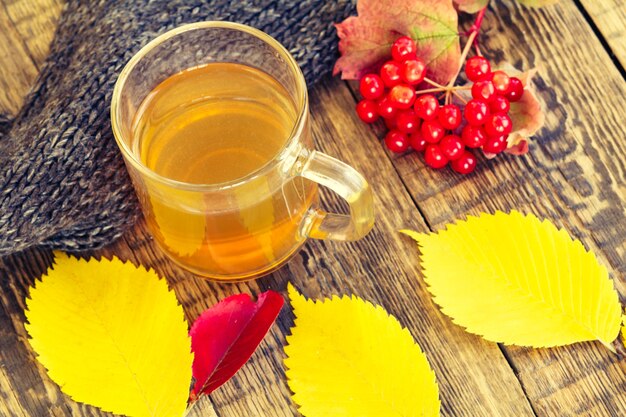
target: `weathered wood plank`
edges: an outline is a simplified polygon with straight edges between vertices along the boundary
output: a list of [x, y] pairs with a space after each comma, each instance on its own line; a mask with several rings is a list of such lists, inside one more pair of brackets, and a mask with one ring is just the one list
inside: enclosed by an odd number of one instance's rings
[[[436, 172], [426, 167], [420, 157], [413, 153], [398, 157], [390, 156], [403, 181], [430, 227], [436, 231], [446, 224], [469, 214], [516, 209], [552, 219], [582, 241], [610, 271], [623, 301], [626, 294], [626, 168], [622, 155], [626, 154], [626, 147], [620, 121], [626, 120], [626, 83], [574, 4], [568, 2], [538, 10], [524, 9], [512, 2], [496, 2], [487, 14], [480, 48], [488, 58], [497, 61], [505, 59], [524, 68], [539, 66], [538, 92], [546, 104], [547, 122], [528, 156], [520, 157], [504, 155], [490, 161], [481, 159], [475, 174], [461, 177], [448, 170]], [[617, 416], [626, 409], [626, 363], [597, 343], [586, 343], [555, 349], [504, 348], [513, 365], [538, 416]]]
[[586, 12], [591, 18], [605, 40], [615, 57], [620, 63], [622, 68], [626, 68], [626, 3], [622, 0], [579, 0]]
[[[39, 276], [50, 261], [50, 254], [44, 251], [30, 251], [3, 261], [4, 282], [7, 286], [1, 303], [10, 314], [0, 317], [3, 329], [8, 329], [5, 341], [12, 344], [6, 354], [18, 357], [17, 363], [8, 368], [7, 379], [3, 380], [2, 395], [9, 399], [11, 414], [66, 416], [76, 415], [79, 408], [82, 415], [108, 415], [86, 406], [79, 406], [67, 399], [47, 377], [28, 347], [23, 327], [23, 300], [34, 277]], [[476, 365], [469, 366], [469, 374], [475, 376], [476, 387], [456, 393], [445, 381], [441, 382], [445, 409], [449, 415], [472, 415], [487, 413], [491, 415], [530, 415], [530, 409], [513, 375], [496, 348], [473, 338], [455, 329], [455, 335], [445, 341], [453, 344], [459, 337], [463, 342], [456, 345], [460, 355], [458, 360], [449, 360], [436, 343], [418, 338], [425, 348], [438, 358], [439, 367], [448, 366], [457, 369], [448, 377], [463, 386], [466, 372], [462, 357]], [[273, 330], [267, 340], [241, 373], [213, 396], [221, 415], [293, 415], [295, 410], [290, 400], [282, 368], [282, 349], [284, 337], [292, 323], [292, 317], [287, 313], [282, 314], [279, 328]], [[111, 254], [153, 266], [172, 279], [173, 284], [190, 320], [222, 297], [236, 291], [251, 291], [257, 293], [274, 284], [263, 284], [260, 288], [256, 283], [222, 286], [189, 276], [170, 264], [153, 246], [143, 227], [139, 227], [122, 241], [100, 253]], [[359, 286], [351, 284], [350, 270], [343, 269], [349, 264], [334, 258], [332, 269], [324, 259], [327, 243], [315, 242], [321, 254], [307, 247], [288, 267], [275, 275], [280, 278], [282, 290], [291, 270], [301, 280], [321, 273], [326, 283], [324, 295], [330, 295], [332, 289], [338, 289], [337, 280], [349, 291], [368, 297]], [[404, 288], [394, 282], [394, 274], [409, 276], [416, 274], [412, 266], [410, 272], [392, 269], [384, 274], [393, 293], [389, 301], [379, 293], [375, 281], [379, 265], [370, 273], [361, 266], [357, 268], [360, 281], [368, 283], [369, 291], [377, 296], [368, 298], [386, 305], [392, 311], [392, 303], [397, 303], [395, 310], [402, 311], [407, 308], [400, 302]], [[350, 131], [359, 124], [352, 118], [345, 127], [337, 116], [350, 111], [351, 103], [346, 109], [336, 103], [333, 111], [325, 116], [326, 123], [337, 118], [331, 125], [339, 123], [347, 131], [339, 148], [345, 153], [353, 135]], [[191, 414], [210, 413], [216, 415], [209, 400], [203, 400]], [[12, 2], [13, 18], [18, 14], [25, 2]], [[306, 295], [319, 297], [321, 285], [317, 284]], [[323, 102], [336, 96], [327, 86]], [[399, 225], [386, 220], [387, 230], [394, 232]], [[350, 102], [350, 96], [344, 90], [342, 94], [343, 106]], [[513, 389], [502, 390], [499, 380], [505, 380]], [[423, 319], [412, 317], [413, 331]], [[511, 399], [509, 404], [502, 404], [498, 399], [506, 395]], [[396, 238], [396, 245], [405, 250], [407, 243]], [[393, 264], [402, 265], [402, 256], [396, 255]], [[412, 210], [406, 210], [403, 218], [413, 218]], [[327, 134], [321, 142], [329, 142], [334, 139]], [[352, 263], [359, 258], [359, 253], [352, 253]], [[327, 132], [327, 126], [316, 128], [320, 132]], [[384, 213], [387, 204], [381, 204], [379, 211]], [[3, 356], [2, 364], [13, 363]], [[374, 266], [378, 260], [372, 259], [367, 264]], [[375, 176], [379, 171], [370, 169], [370, 175]], [[271, 282], [274, 278], [269, 277], [259, 282]], [[342, 84], [330, 87], [345, 90]], [[410, 205], [408, 198], [404, 196], [404, 203]], [[431, 328], [430, 332], [439, 334], [438, 330]], [[403, 206], [394, 200], [395, 207]], [[387, 201], [394, 193], [387, 193]], [[318, 102], [317, 109], [325, 106]]]
[[[378, 224], [370, 237], [353, 244], [311, 241], [286, 267], [269, 277], [246, 284], [221, 285], [195, 278], [173, 265], [158, 252], [142, 223], [117, 243], [95, 254], [115, 255], [151, 266], [169, 279], [190, 321], [220, 298], [236, 292], [259, 292], [271, 287], [284, 292], [288, 279], [310, 297], [328, 296], [335, 293], [354, 293], [382, 305], [406, 325], [426, 352], [439, 377], [444, 416], [530, 416], [534, 415], [514, 374], [497, 346], [463, 332], [437, 311], [420, 278], [414, 244], [395, 233], [398, 228], [437, 229], [450, 220], [488, 210], [522, 208], [556, 220], [596, 252], [612, 272], [623, 295], [626, 251], [624, 245], [624, 164], [618, 156], [624, 154], [624, 144], [615, 128], [624, 118], [624, 86], [573, 5], [567, 4], [539, 11], [522, 11], [507, 2], [497, 5], [498, 14], [487, 18], [486, 26], [491, 28], [483, 41], [485, 52], [527, 65], [542, 62], [541, 94], [551, 108], [548, 124], [542, 135], [543, 141], [525, 158], [501, 157], [495, 161], [481, 161], [478, 174], [463, 178], [449, 173], [436, 173], [424, 168], [419, 158], [409, 155], [392, 160], [425, 218], [417, 211], [371, 131], [357, 121], [352, 112], [354, 102], [341, 82], [331, 81], [318, 86], [312, 94], [313, 126], [319, 148], [343, 159], [368, 175], [376, 193]], [[626, 408], [624, 366], [598, 345], [589, 343], [566, 348], [538, 350], [511, 348], [505, 350], [538, 416], [613, 415]], [[34, 250], [0, 260], [0, 415], [73, 416], [106, 416], [94, 408], [73, 403], [50, 381], [29, 348], [23, 326], [23, 302], [28, 287], [50, 262], [49, 252]], [[248, 365], [232, 380], [210, 397], [218, 412], [206, 398], [191, 415], [296, 415], [284, 377], [282, 346], [294, 318], [287, 307]], [[326, 200], [327, 207], [339, 210], [343, 205], [331, 194]], [[591, 59], [591, 68], [570, 67], [579, 59]], [[10, 43], [28, 26], [14, 27]], [[602, 75], [589, 81], [585, 76], [589, 70]], [[1, 59], [0, 81], [7, 61]], [[526, 39], [541, 30], [544, 37]], [[602, 93], [608, 90], [613, 97], [607, 101]], [[0, 97], [0, 105], [15, 99]], [[3, 43], [4, 30], [0, 32], [0, 54]], [[32, 52], [28, 42], [21, 50]], [[591, 113], [579, 112], [580, 108], [591, 109]], [[581, 39], [590, 44], [581, 48]]]
[[22, 104], [24, 98], [38, 73], [38, 71], [29, 54], [17, 30], [4, 11], [0, 8], [0, 50], [0, 114], [11, 117], [16, 115]]
[[53, 38], [54, 33], [64, 2], [63, 0], [0, 0], [0, 4], [3, 4], [7, 15], [21, 38], [28, 53], [36, 67], [40, 68], [48, 54], [50, 44]]
[[[454, 326], [439, 314], [417, 277], [417, 257], [412, 244], [396, 232], [401, 226], [409, 226], [422, 231], [425, 227], [389, 163], [367, 127], [360, 124], [354, 115], [345, 111], [353, 106], [353, 98], [338, 80], [316, 86], [312, 93], [313, 132], [319, 148], [351, 164], [372, 180], [376, 194], [377, 225], [366, 239], [352, 244], [312, 241], [283, 269], [271, 276], [253, 283], [239, 284], [234, 288], [211, 284], [214, 293], [223, 296], [239, 290], [259, 291], [269, 288], [285, 291], [287, 281], [291, 281], [307, 296], [317, 298], [334, 294], [355, 294], [382, 305], [408, 328], [425, 350], [439, 378], [444, 416], [503, 415], [533, 415], [518, 382], [496, 345], [486, 343]], [[235, 378], [212, 396], [218, 412], [223, 416], [240, 415], [254, 411], [261, 415], [292, 415], [295, 411], [290, 402], [282, 365], [284, 338], [292, 324], [292, 314], [287, 307], [279, 318], [278, 325], [253, 359]], [[202, 292], [187, 287], [179, 289], [183, 306], [202, 298]], [[343, 205], [331, 194], [326, 197], [326, 208], [339, 211]], [[209, 293], [203, 296], [208, 304], [212, 303], [213, 295]]]
[[47, 56], [49, 47], [62, 6], [61, 0], [0, 0], [0, 114], [15, 116], [20, 108], [38, 73], [38, 69]]
[[[342, 158], [372, 179], [376, 193], [377, 225], [369, 237], [355, 244], [311, 241], [288, 265], [271, 276], [253, 282], [227, 285], [214, 283], [193, 277], [171, 263], [157, 250], [142, 224], [126, 235], [123, 240], [94, 254], [120, 257], [154, 268], [168, 279], [183, 306], [190, 321], [219, 299], [237, 292], [250, 292], [256, 294], [269, 288], [284, 292], [289, 280], [308, 296], [317, 298], [334, 294], [354, 293], [383, 306], [407, 326], [425, 351], [438, 375], [444, 416], [533, 416], [532, 412], [516, 377], [497, 346], [462, 331], [439, 313], [418, 277], [417, 254], [412, 243], [396, 233], [399, 228], [408, 226], [418, 230], [427, 229], [370, 129], [360, 123], [352, 113], [353, 98], [343, 83], [334, 80], [320, 84], [312, 93], [313, 128], [320, 149]], [[219, 416], [260, 415], [290, 416], [296, 414], [285, 379], [282, 348], [293, 321], [292, 313], [287, 306], [281, 314], [277, 323], [249, 363], [229, 382], [210, 396]], [[7, 257], [2, 278], [11, 291], [2, 304], [14, 308], [11, 320], [15, 332], [21, 331], [23, 301], [29, 284], [46, 266], [42, 265], [36, 270], [29, 269], [33, 253]], [[40, 386], [43, 380], [55, 388], [32, 359], [32, 353], [25, 343], [19, 343], [13, 350], [30, 359], [29, 370], [38, 369], [40, 374], [28, 376], [14, 368], [16, 377]], [[340, 210], [342, 205], [335, 196], [329, 194], [325, 204], [331, 210]], [[21, 402], [27, 402], [33, 395], [13, 388]], [[210, 404], [206, 402], [197, 407], [196, 412], [204, 411]], [[37, 398], [46, 398], [41, 390], [35, 390]]]

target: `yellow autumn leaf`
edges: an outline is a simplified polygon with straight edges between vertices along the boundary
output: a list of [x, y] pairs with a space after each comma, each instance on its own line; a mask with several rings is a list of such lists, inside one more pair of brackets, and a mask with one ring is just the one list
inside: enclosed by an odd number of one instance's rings
[[621, 309], [617, 294], [605, 268], [599, 264], [593, 254], [585, 250], [580, 241], [572, 239], [565, 230], [560, 230], [547, 220], [541, 221], [531, 214], [525, 216], [514, 210], [509, 215], [498, 211], [495, 215], [486, 214], [450, 225], [445, 230], [432, 234], [402, 231], [419, 242], [424, 278], [435, 301], [454, 322], [491, 341], [524, 346], [543, 347], [564, 345], [582, 341], [599, 340], [610, 349], [620, 330]]
[[60, 386], [61, 390], [75, 400], [99, 407], [107, 411], [134, 417], [181, 417], [185, 410], [191, 379], [192, 359], [191, 344], [183, 311], [173, 292], [169, 291], [165, 280], [159, 278], [153, 270], [148, 271], [117, 260], [79, 260], [62, 253], [55, 253], [55, 264], [30, 291], [30, 299], [26, 299], [26, 328], [31, 338], [30, 343], [52, 380]]
[[285, 348], [288, 383], [294, 393], [293, 400], [300, 407], [299, 411], [306, 417], [327, 416], [340, 417], [344, 416], [365, 417], [417, 416], [432, 417], [439, 416], [440, 403], [435, 375], [425, 356], [406, 328], [379, 306], [375, 306], [355, 296], [314, 301], [306, 299], [289, 284], [289, 295], [296, 319]]

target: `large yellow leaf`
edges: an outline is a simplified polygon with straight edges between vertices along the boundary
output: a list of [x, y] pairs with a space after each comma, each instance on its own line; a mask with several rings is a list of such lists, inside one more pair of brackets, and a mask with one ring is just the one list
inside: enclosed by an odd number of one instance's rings
[[454, 322], [491, 341], [534, 347], [547, 347], [597, 339], [610, 348], [620, 329], [620, 305], [617, 294], [605, 268], [598, 263], [593, 254], [585, 250], [580, 241], [573, 241], [564, 230], [560, 230], [547, 220], [542, 222], [533, 215], [524, 215], [514, 211], [509, 214], [498, 212], [494, 215], [484, 214], [454, 224], [435, 234], [424, 234], [408, 231], [402, 231], [415, 239], [420, 247], [424, 276], [435, 301]]
[[56, 264], [31, 290], [26, 313], [29, 323], [26, 328], [31, 338], [30, 343], [51, 378], [74, 400], [97, 406], [107, 411], [134, 417], [181, 417], [185, 409], [191, 380], [192, 357], [184, 314], [173, 293], [168, 290], [167, 283], [153, 272], [117, 260], [78, 260], [56, 252]]
[[288, 383], [294, 393], [293, 399], [300, 407], [300, 412], [307, 417], [349, 416], [360, 417], [422, 416], [429, 417], [439, 416], [438, 388], [434, 374], [425, 356], [408, 331], [382, 308], [354, 296], [314, 302], [304, 298], [289, 284], [289, 294], [296, 318], [292, 334], [286, 338], [289, 345], [285, 347]]

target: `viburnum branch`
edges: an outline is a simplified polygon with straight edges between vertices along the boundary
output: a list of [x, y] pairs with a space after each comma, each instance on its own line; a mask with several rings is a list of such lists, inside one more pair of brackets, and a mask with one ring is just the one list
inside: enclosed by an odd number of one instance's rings
[[422, 94], [432, 93], [436, 93], [444, 91], [445, 87], [441, 87], [443, 88], [435, 88], [420, 90], [416, 91], [416, 93], [417, 95]]
[[[536, 132], [543, 122], [543, 115], [538, 102], [529, 89], [525, 94], [525, 83], [530, 77], [525, 73], [516, 78], [500, 70], [492, 70], [489, 62], [481, 53], [478, 37], [487, 10], [485, 6], [474, 15], [474, 21], [468, 28], [454, 33], [455, 41], [445, 48], [445, 64], [433, 60], [431, 53], [436, 47], [429, 38], [416, 40], [407, 35], [398, 37], [391, 46], [391, 59], [383, 64], [378, 74], [367, 74], [361, 78], [360, 89], [363, 99], [357, 105], [357, 116], [366, 123], [373, 123], [382, 116], [389, 130], [384, 139], [385, 148], [395, 153], [404, 153], [411, 148], [415, 151], [423, 153], [425, 164], [433, 168], [442, 168], [448, 164], [459, 174], [470, 174], [476, 167], [475, 149], [479, 149], [489, 159], [504, 151], [521, 155], [528, 151], [526, 132]], [[363, 26], [371, 25], [375, 29], [372, 36], [382, 36], [381, 30], [396, 31], [386, 27], [384, 16], [372, 15], [362, 19]], [[342, 24], [349, 33], [354, 24], [352, 19]], [[351, 65], [346, 69], [356, 73], [364, 69]], [[469, 57], [471, 50], [475, 50], [476, 56]], [[524, 94], [529, 97], [527, 101], [521, 101]], [[412, 135], [419, 129], [420, 135]], [[441, 83], [433, 79], [446, 80]], [[418, 51], [425, 55], [419, 57]], [[361, 40], [358, 44], [368, 43]], [[425, 78], [426, 73], [432, 78]]]
[[436, 82], [435, 81], [430, 79], [426, 77], [425, 77], [423, 81], [435, 87], [441, 88], [445, 88], [445, 86]]
[[467, 104], [467, 100], [465, 100], [465, 98], [455, 91], [452, 91], [452, 95], [453, 93], [463, 104]]
[[450, 80], [447, 86], [452, 87], [455, 83], [457, 79], [462, 67], [473, 44], [476, 39], [480, 29], [487, 8], [485, 7], [479, 11], [474, 23], [466, 33], [469, 36], [461, 55], [456, 73]]
[[470, 35], [460, 57], [459, 64], [456, 72], [454, 76], [450, 80], [447, 86], [452, 87], [455, 83], [457, 79], [463, 65], [475, 38], [479, 32], [473, 31]]
[[416, 95], [422, 94], [453, 91], [462, 90], [470, 90], [472, 86], [468, 86], [464, 85], [465, 86], [456, 86], [448, 88], [449, 87], [443, 86], [435, 88], [420, 90], [416, 91]]
[[467, 32], [465, 34], [468, 36], [472, 34], [473, 33], [478, 33], [482, 24], [483, 19], [487, 9], [487, 7], [485, 7], [479, 11], [476, 18], [474, 22]]

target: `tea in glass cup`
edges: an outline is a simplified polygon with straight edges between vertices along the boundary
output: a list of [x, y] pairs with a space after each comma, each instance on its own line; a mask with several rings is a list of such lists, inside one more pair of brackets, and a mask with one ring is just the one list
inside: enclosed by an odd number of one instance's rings
[[[210, 278], [230, 281], [255, 278], [271, 272], [288, 260], [309, 237], [326, 239], [353, 240], [364, 236], [373, 226], [372, 196], [367, 182], [353, 168], [313, 149], [310, 133], [306, 85], [297, 64], [284, 48], [268, 35], [247, 26], [225, 22], [204, 22], [181, 27], [159, 37], [145, 47], [127, 64], [116, 84], [112, 104], [112, 123], [115, 136], [124, 157], [149, 227], [159, 245], [170, 258], [188, 270]], [[350, 215], [326, 213], [318, 207], [318, 183], [329, 187], [347, 200], [350, 206]]]

